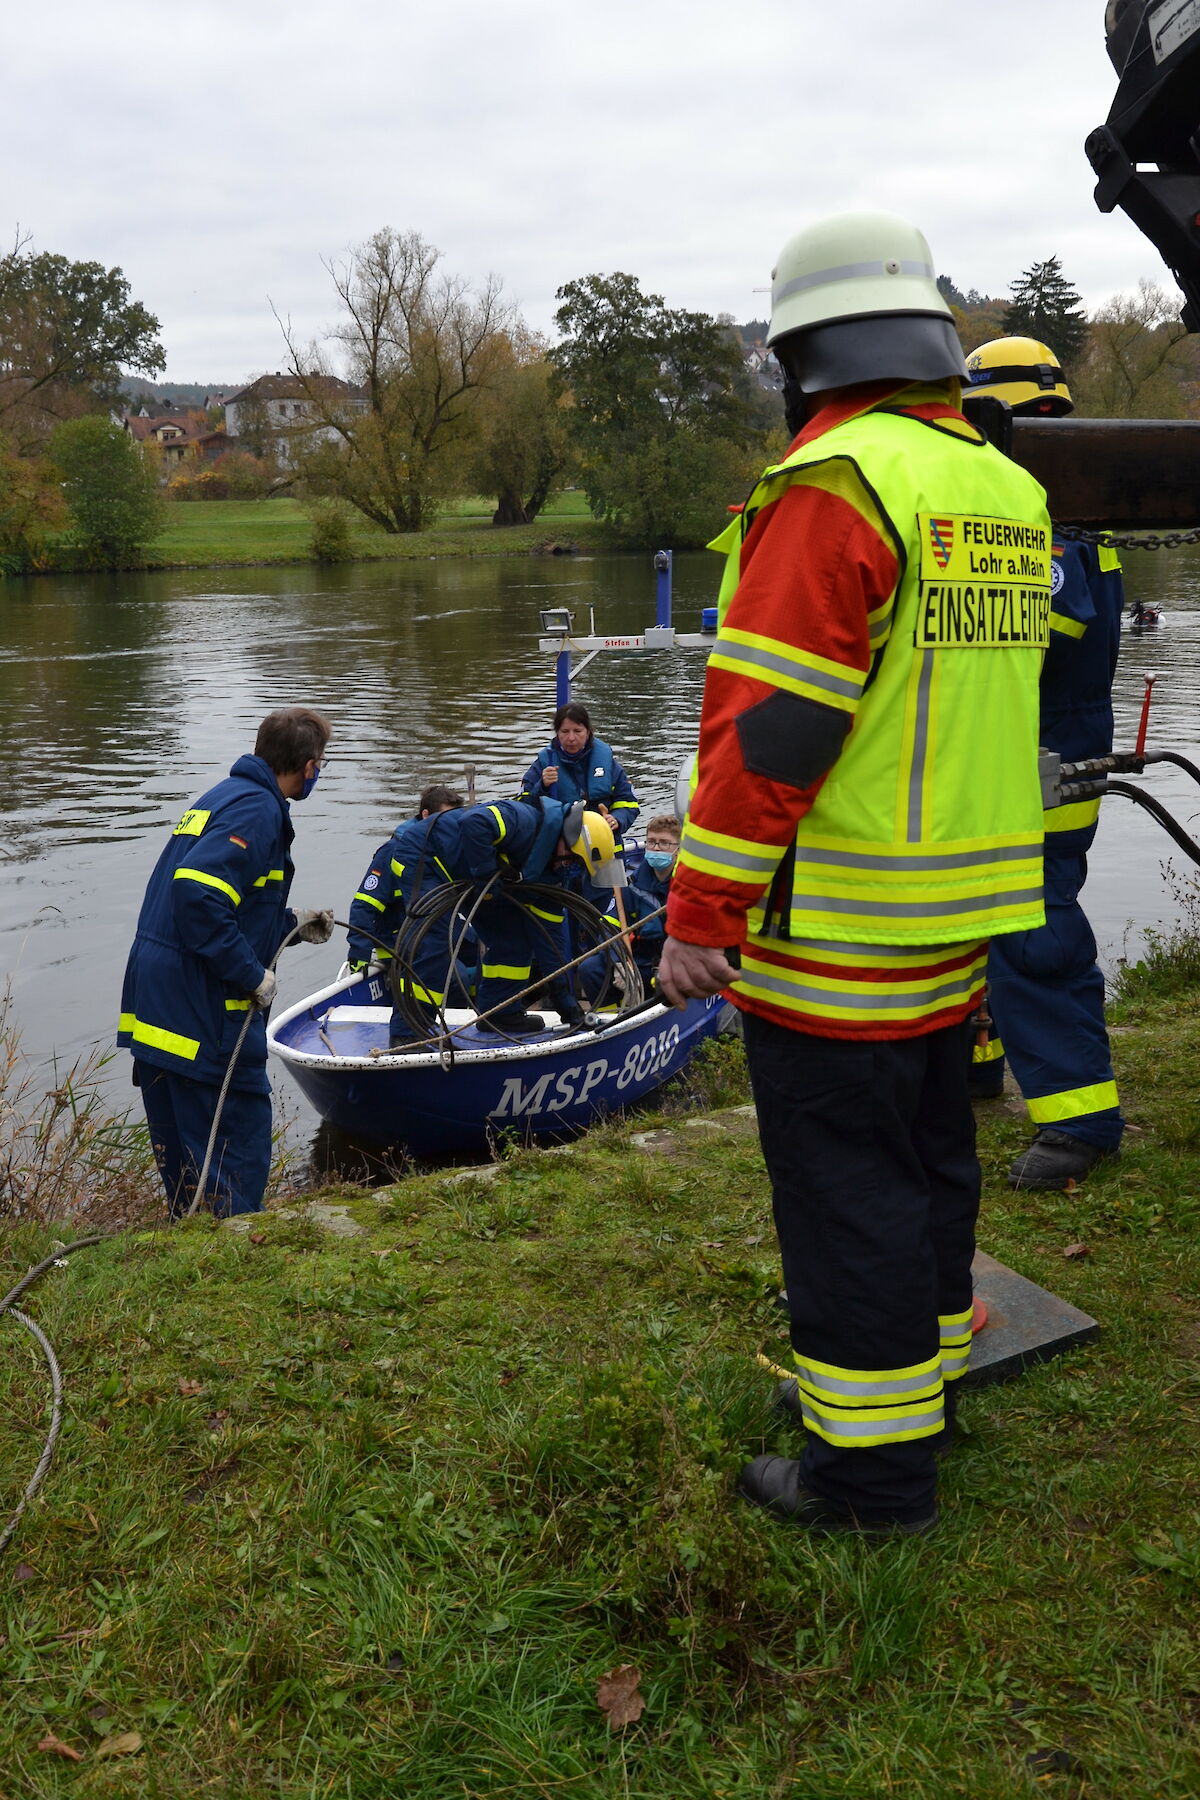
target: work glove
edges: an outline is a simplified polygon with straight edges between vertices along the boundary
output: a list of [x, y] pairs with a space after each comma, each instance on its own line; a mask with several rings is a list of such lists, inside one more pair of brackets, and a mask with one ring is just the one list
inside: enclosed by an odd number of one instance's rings
[[332, 909], [299, 909], [296, 914], [299, 941], [317, 945], [327, 942], [332, 935], [334, 927], [334, 915]]
[[264, 971], [263, 977], [258, 986], [253, 991], [252, 998], [255, 1005], [265, 1011], [270, 1007], [275, 997], [277, 989], [277, 980], [275, 974], [269, 969]]
[[355, 974], [360, 974], [364, 972], [368, 969], [369, 965], [367, 961], [362, 960], [358, 961], [348, 961], [347, 966], [348, 972]]

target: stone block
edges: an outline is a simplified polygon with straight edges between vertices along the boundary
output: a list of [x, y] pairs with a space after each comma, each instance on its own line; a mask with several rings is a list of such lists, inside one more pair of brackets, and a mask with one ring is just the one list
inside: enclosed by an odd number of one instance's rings
[[973, 1264], [975, 1292], [988, 1308], [988, 1323], [973, 1339], [970, 1368], [963, 1380], [965, 1387], [976, 1387], [1011, 1378], [1035, 1362], [1044, 1361], [1098, 1336], [1102, 1326], [1093, 1318], [979, 1250]]

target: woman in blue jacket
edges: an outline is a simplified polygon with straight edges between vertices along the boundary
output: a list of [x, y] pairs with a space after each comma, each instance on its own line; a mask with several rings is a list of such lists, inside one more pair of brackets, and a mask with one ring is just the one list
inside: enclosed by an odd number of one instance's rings
[[608, 744], [594, 736], [587, 707], [573, 700], [559, 707], [554, 716], [554, 737], [533, 761], [523, 780], [520, 798], [530, 800], [545, 794], [568, 806], [579, 800], [608, 817], [618, 845], [639, 813], [639, 802], [623, 768]]
[[[622, 854], [622, 838], [638, 815], [640, 806], [628, 777], [609, 745], [593, 735], [589, 712], [583, 704], [572, 700], [558, 707], [553, 720], [554, 738], [537, 755], [523, 779], [520, 798], [529, 801], [547, 794], [567, 806], [579, 801], [603, 814], [613, 830], [618, 857]], [[594, 885], [583, 868], [577, 864], [550, 875], [590, 901], [603, 914], [611, 901], [611, 890]], [[561, 930], [562, 961], [568, 960], [578, 946], [572, 944], [570, 929], [564, 920]]]

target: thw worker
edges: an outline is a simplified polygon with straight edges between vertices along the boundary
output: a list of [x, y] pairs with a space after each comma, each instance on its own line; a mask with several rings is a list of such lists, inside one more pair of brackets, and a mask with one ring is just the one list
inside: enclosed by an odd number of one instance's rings
[[175, 825], [147, 886], [124, 979], [118, 1042], [134, 1054], [134, 1081], [141, 1091], [155, 1157], [173, 1217], [189, 1210], [207, 1147], [222, 1082], [248, 1011], [253, 1013], [223, 1107], [203, 1202], [219, 1217], [260, 1210], [270, 1168], [272, 1135], [271, 1100], [266, 1068], [266, 1015], [277, 986], [269, 965], [293, 928], [306, 943], [325, 943], [333, 931], [332, 910], [291, 912], [287, 905], [293, 874], [290, 802], [308, 797], [317, 781], [331, 732], [328, 722], [315, 711], [296, 707], [273, 712], [260, 725], [253, 754], [239, 758], [226, 778], [198, 798]]

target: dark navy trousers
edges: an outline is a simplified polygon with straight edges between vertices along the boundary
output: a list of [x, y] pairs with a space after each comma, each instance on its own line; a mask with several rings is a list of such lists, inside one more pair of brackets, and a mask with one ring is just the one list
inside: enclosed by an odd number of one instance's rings
[[1103, 1150], [1116, 1150], [1123, 1130], [1104, 1014], [1105, 983], [1097, 962], [1097, 942], [1078, 898], [1086, 876], [1085, 855], [1048, 855], [1045, 860], [1046, 924], [1036, 930], [1000, 935], [991, 940], [988, 965], [989, 1005], [997, 1033], [1034, 1122], [1074, 1136]]
[[[135, 1059], [135, 1081], [140, 1088], [154, 1153], [172, 1218], [188, 1212], [204, 1158], [220, 1092], [219, 1084], [199, 1083]], [[226, 1096], [202, 1204], [219, 1218], [261, 1210], [272, 1156], [272, 1114], [270, 1093], [230, 1090]]]

